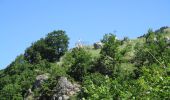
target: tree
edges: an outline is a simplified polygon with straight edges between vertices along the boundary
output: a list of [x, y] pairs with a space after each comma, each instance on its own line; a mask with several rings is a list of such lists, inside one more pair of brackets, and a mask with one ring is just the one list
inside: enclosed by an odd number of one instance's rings
[[72, 65], [69, 70], [69, 72], [68, 72], [70, 76], [72, 76], [75, 80], [82, 81], [83, 77], [87, 74], [88, 69], [90, 69], [91, 55], [91, 54], [87, 52], [87, 51], [82, 48], [74, 48], [71, 53], [72, 57], [74, 60], [72, 63]]
[[148, 32], [145, 37], [146, 37], [146, 42], [151, 44], [155, 41], [157, 40], [155, 34], [152, 30], [153, 29], [149, 29]]
[[48, 34], [46, 38], [45, 37], [45, 42], [48, 46], [48, 50], [47, 48], [49, 54], [47, 55], [46, 55], [48, 60], [52, 62], [59, 60], [60, 57], [63, 56], [68, 49], [69, 39], [65, 32], [66, 31], [59, 30], [58, 31], [54, 31]]
[[102, 40], [101, 40], [104, 45], [101, 51], [101, 54], [105, 56], [110, 56], [110, 57], [115, 59], [116, 58], [116, 54], [118, 50], [118, 47], [120, 43], [121, 42], [117, 40], [115, 35], [110, 33], [111, 34], [105, 34]]
[[24, 55], [25, 55], [25, 59], [31, 63], [39, 63], [40, 61], [45, 59], [46, 60], [50, 62], [54, 62], [59, 60], [60, 57], [64, 55], [68, 48], [69, 41], [68, 43], [69, 38], [68, 37], [65, 33], [65, 31], [60, 30], [58, 31], [54, 31], [48, 34], [45, 39], [41, 38], [41, 39], [34, 43], [33, 43], [31, 47], [27, 48]]
[[94, 67], [93, 70], [94, 71], [98, 71], [103, 74], [105, 75], [109, 75], [116, 74], [116, 73], [118, 70], [118, 65], [121, 61], [121, 56], [119, 50], [120, 41], [116, 39], [116, 36], [115, 35], [110, 33], [111, 34], [105, 34], [102, 40], [100, 41], [102, 41], [104, 45], [103, 48], [102, 48], [100, 53], [101, 55]]

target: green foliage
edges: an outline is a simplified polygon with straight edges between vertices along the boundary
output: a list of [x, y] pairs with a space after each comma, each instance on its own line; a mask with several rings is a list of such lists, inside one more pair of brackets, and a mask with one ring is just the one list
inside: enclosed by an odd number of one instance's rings
[[75, 80], [82, 81], [82, 79], [87, 73], [88, 69], [90, 69], [91, 55], [92, 54], [90, 54], [85, 50], [82, 48], [74, 48], [71, 53], [72, 58], [74, 59], [72, 63], [72, 65], [69, 70], [69, 72], [68, 72], [70, 76], [72, 76]]
[[65, 73], [69, 70], [64, 67], [56, 64], [52, 64], [50, 69], [49, 69], [48, 73], [51, 73], [54, 77], [61, 76], [69, 76]]
[[101, 56], [100, 57], [95, 64], [93, 69], [92, 70], [96, 72], [97, 71], [105, 75], [110, 75], [108, 76], [113, 75], [114, 77], [117, 73], [119, 69], [118, 65], [121, 63], [121, 55], [119, 51], [120, 41], [116, 39], [116, 36], [110, 33], [111, 34], [108, 34], [104, 35], [103, 39], [100, 41], [102, 41], [104, 45], [103, 48], [102, 47], [100, 54], [101, 52]]
[[31, 63], [38, 63], [43, 59], [45, 59], [45, 55], [47, 46], [44, 41], [44, 39], [41, 39], [37, 41], [38, 42], [33, 43], [31, 47], [27, 48], [24, 55], [26, 60], [30, 62]]
[[93, 74], [89, 76], [86, 76], [83, 83], [83, 96], [85, 96], [80, 98], [85, 98], [89, 100], [89, 99], [96, 100], [102, 100], [100, 99], [108, 100], [112, 99], [112, 95], [110, 91], [111, 89], [111, 79], [110, 81], [109, 77], [106, 76], [106, 77], [100, 74]]
[[52, 62], [57, 61], [58, 61], [60, 57], [64, 55], [68, 48], [69, 41], [68, 43], [68, 41], [69, 39], [65, 32], [65, 31], [60, 30], [58, 31], [54, 31], [48, 34], [46, 38], [45, 37], [45, 41], [48, 46], [48, 52], [49, 54], [47, 55], [47, 59]]
[[133, 95], [136, 99], [140, 99], [142, 97], [144, 99], [162, 99], [160, 98], [168, 99], [169, 97], [169, 92], [167, 91], [170, 91], [169, 77], [166, 73], [167, 73], [165, 69], [160, 67], [161, 66], [153, 65], [152, 66], [146, 67], [142, 67], [141, 71], [142, 73], [141, 77], [140, 77], [131, 84], [132, 87], [128, 90], [132, 91]]
[[147, 42], [141, 45], [137, 44], [136, 43], [136, 47], [135, 51], [136, 49], [135, 59], [134, 57], [137, 66], [150, 65], [154, 64], [155, 63], [159, 64], [163, 67], [166, 67], [168, 65], [169, 61], [169, 59], [166, 59], [170, 57], [169, 53], [170, 55], [169, 51], [170, 52], [169, 48], [169, 44], [161, 34], [156, 35], [154, 32], [150, 31], [148, 31], [148, 33], [146, 37]]
[[[19, 56], [5, 69], [0, 71], [0, 99], [5, 100], [20, 100], [28, 98], [37, 99], [45, 99], [50, 100], [56, 92], [55, 88], [58, 83], [58, 78], [61, 76], [66, 76], [69, 80], [76, 81], [80, 84], [82, 88], [78, 95], [74, 95], [69, 99], [96, 100], [163, 100], [170, 100], [170, 48], [169, 50], [170, 42], [166, 38], [164, 33], [161, 33], [168, 27], [163, 27], [158, 32], [154, 32], [151, 30], [142, 38], [130, 41], [127, 37], [122, 41], [118, 40], [115, 35], [111, 34], [106, 34], [101, 41], [103, 42], [103, 46], [101, 49], [95, 50], [89, 47], [79, 48], [74, 48], [67, 51], [68, 47], [69, 39], [65, 33], [65, 31], [54, 31], [50, 33], [44, 38], [42, 38], [34, 43], [28, 48], [26, 50], [24, 54]], [[35, 81], [37, 75], [48, 74], [49, 78], [41, 83], [41, 86], [37, 88], [34, 88]], [[32, 89], [32, 95], [29, 95], [28, 90]]]
[[66, 71], [68, 71], [71, 66], [73, 66], [74, 63], [72, 63], [76, 60], [72, 57], [72, 51], [71, 50], [69, 51], [61, 58], [61, 62], [59, 62], [59, 65], [63, 67], [65, 70]]
[[155, 38], [155, 33], [151, 30], [153, 29], [149, 29], [148, 32], [145, 37], [146, 38], [146, 42], [150, 44], [152, 44], [155, 40], [156, 36]]
[[24, 60], [24, 56], [22, 55], [21, 55], [17, 57], [15, 61], [10, 64], [4, 71], [3, 76], [1, 73], [0, 82], [0, 93], [3, 93], [0, 96], [1, 97], [12, 99], [22, 100], [24, 96], [24, 95], [31, 86], [33, 84], [34, 78], [34, 76], [36, 74], [31, 71], [32, 67], [32, 65], [31, 65]]
[[98, 62], [95, 62], [94, 66], [92, 68], [92, 72], [99, 72], [104, 75], [112, 75], [114, 73], [115, 75], [116, 69], [115, 62], [114, 61], [111, 57], [107, 56], [102, 56], [96, 61]]
[[120, 57], [120, 59], [121, 57], [120, 62], [129, 62], [129, 59], [130, 61], [133, 55], [133, 48], [131, 47], [134, 47], [130, 44], [126, 44], [125, 46], [120, 49], [122, 50], [119, 50]]
[[[57, 78], [58, 77], [53, 77], [49, 78], [46, 82], [43, 83], [41, 88], [37, 89], [36, 93], [37, 91], [37, 96], [41, 96], [38, 98], [43, 99], [50, 99], [51, 100], [53, 95], [55, 94], [55, 91], [53, 90], [57, 84], [58, 83]], [[39, 94], [40, 93], [42, 94]]]
[[60, 57], [64, 55], [68, 48], [68, 43], [69, 43], [68, 41], [69, 39], [65, 32], [65, 31], [60, 30], [58, 31], [54, 31], [48, 34], [45, 39], [42, 38], [36, 42], [32, 44], [32, 46], [28, 48], [27, 49], [25, 52], [25, 59], [31, 63], [38, 63], [42, 60], [44, 59], [50, 62], [54, 62], [59, 60]]
[[121, 43], [122, 45], [125, 44], [125, 43], [130, 41], [129, 37], [124, 37], [122, 41], [121, 39]]
[[[20, 93], [21, 89], [20, 91], [21, 88], [20, 85], [14, 84], [7, 84], [9, 85], [4, 85], [6, 86], [2, 89], [3, 93], [2, 91], [3, 95], [0, 96], [3, 97], [4, 96], [6, 98], [14, 100], [14, 99], [21, 100], [22, 100], [23, 97], [22, 96]], [[17, 91], [17, 92], [16, 93], [16, 91]]]
[[156, 65], [152, 65], [152, 66], [147, 67], [143, 66], [141, 70], [142, 74], [138, 79], [127, 79], [129, 80], [119, 78], [119, 77], [115, 79], [112, 79], [107, 76], [104, 76], [100, 74], [96, 73], [90, 75], [85, 77], [84, 79], [83, 86], [83, 90], [80, 96], [82, 98], [98, 100], [105, 99], [143, 99], [159, 99], [161, 100], [162, 98], [167, 99], [169, 99], [170, 91], [169, 77], [167, 74], [167, 70]]
[[102, 40], [101, 40], [104, 44], [104, 45], [101, 51], [101, 54], [105, 56], [109, 56], [115, 60], [119, 59], [117, 58], [118, 56], [117, 52], [118, 54], [118, 47], [120, 43], [116, 38], [116, 36], [115, 35], [110, 33], [111, 34], [105, 34]]
[[154, 32], [157, 34], [162, 33], [166, 32], [164, 31], [169, 28], [168, 26], [164, 26]]

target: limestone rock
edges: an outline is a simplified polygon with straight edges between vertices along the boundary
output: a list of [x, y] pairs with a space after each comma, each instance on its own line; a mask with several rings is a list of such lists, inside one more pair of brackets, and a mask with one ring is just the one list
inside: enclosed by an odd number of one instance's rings
[[41, 74], [43, 75], [38, 75], [36, 78], [36, 80], [34, 84], [34, 88], [38, 88], [41, 87], [42, 83], [49, 78], [48, 75], [49, 74]]
[[66, 77], [60, 77], [58, 81], [58, 83], [55, 89], [53, 90], [56, 92], [53, 96], [53, 100], [67, 100], [71, 97], [69, 96], [72, 96], [76, 94], [80, 91], [80, 85], [76, 84], [77, 83], [72, 83], [68, 80], [67, 79]]

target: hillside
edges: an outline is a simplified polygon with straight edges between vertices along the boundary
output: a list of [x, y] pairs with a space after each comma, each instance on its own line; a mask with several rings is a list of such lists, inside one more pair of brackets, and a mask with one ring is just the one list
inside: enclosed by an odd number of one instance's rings
[[141, 100], [145, 99], [158, 100], [166, 100], [170, 99], [170, 29], [169, 27], [163, 27], [155, 31], [149, 30], [148, 29], [148, 33], [144, 35], [139, 38], [133, 40], [126, 37], [122, 40], [117, 40], [115, 34], [108, 34], [104, 35], [101, 41], [101, 46], [99, 43], [97, 49], [94, 45], [88, 46], [82, 46], [80, 45], [74, 48], [68, 50], [69, 38], [65, 32], [61, 30], [50, 32], [46, 37], [36, 41], [30, 47], [26, 48], [25, 53], [20, 55], [5, 69], [0, 71], [0, 96], [1, 100], [61, 100], [107, 100], [123, 100], [121, 99], [130, 100], [136, 100], [134, 99]]

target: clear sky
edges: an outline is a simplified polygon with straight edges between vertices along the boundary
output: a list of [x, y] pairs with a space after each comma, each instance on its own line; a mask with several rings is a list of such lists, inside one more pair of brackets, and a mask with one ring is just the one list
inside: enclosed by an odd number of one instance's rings
[[163, 26], [170, 26], [170, 0], [0, 0], [0, 69], [4, 68], [14, 60], [16, 56], [24, 52], [25, 49], [31, 45], [31, 43], [46, 35], [49, 32], [60, 29], [65, 30], [70, 38], [70, 47], [73, 47], [76, 41], [80, 39], [89, 43], [92, 43], [100, 40], [105, 33], [112, 33], [115, 31], [118, 38], [123, 38], [121, 37], [127, 36], [131, 38], [135, 38], [147, 32], [148, 28], [157, 29]]

